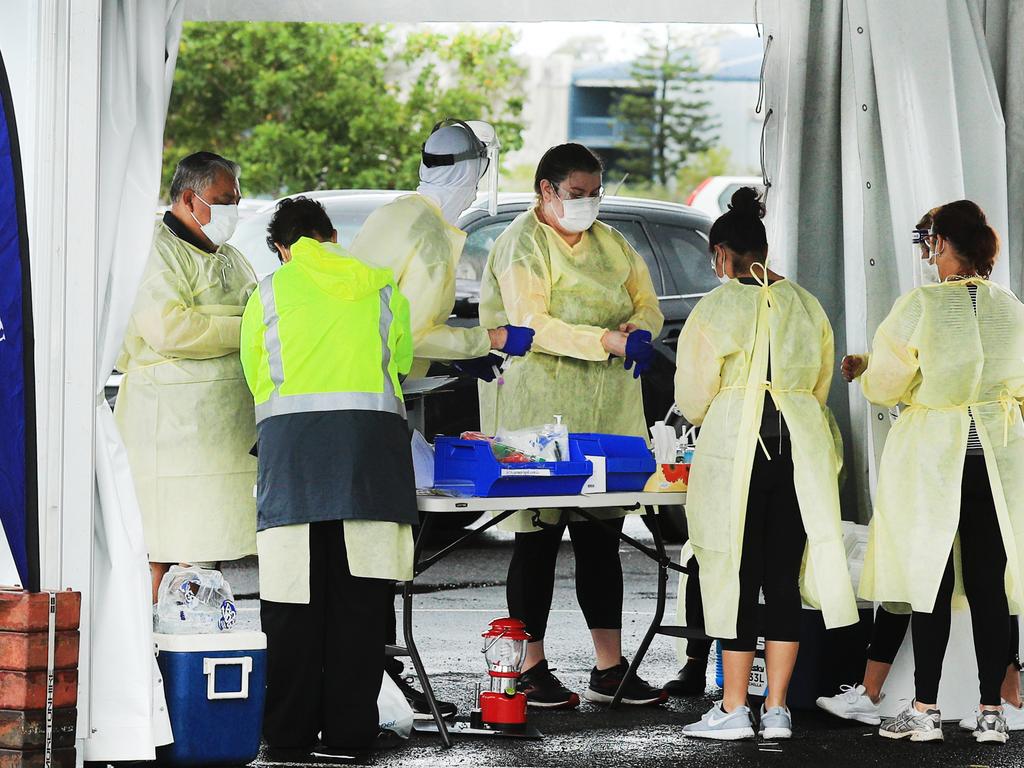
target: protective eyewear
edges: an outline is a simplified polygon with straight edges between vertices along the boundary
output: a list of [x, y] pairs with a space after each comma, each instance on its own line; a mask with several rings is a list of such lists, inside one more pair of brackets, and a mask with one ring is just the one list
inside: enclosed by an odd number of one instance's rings
[[605, 193], [605, 189], [602, 185], [595, 193], [587, 195], [569, 192], [567, 197], [562, 197], [562, 191], [558, 185], [552, 183], [552, 188], [556, 191], [556, 195], [561, 199], [566, 200], [571, 200], [586, 199], [586, 198], [603, 200]]
[[[457, 127], [463, 129], [470, 139], [471, 147], [463, 152], [447, 154], [437, 154], [428, 152], [425, 148], [426, 144], [422, 144], [422, 162], [428, 168], [451, 166], [458, 162], [477, 159], [481, 161], [480, 179], [486, 174], [491, 162], [491, 153], [486, 142], [479, 137], [473, 127], [469, 123], [457, 119], [447, 118], [436, 123], [430, 134], [432, 134], [445, 127]], [[490, 128], [489, 124], [473, 121], [479, 126], [486, 126]], [[493, 140], [493, 129], [491, 131]]]

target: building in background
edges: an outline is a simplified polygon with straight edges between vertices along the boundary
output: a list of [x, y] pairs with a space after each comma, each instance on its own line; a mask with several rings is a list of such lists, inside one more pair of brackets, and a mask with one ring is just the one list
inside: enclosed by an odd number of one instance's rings
[[[527, 124], [522, 149], [508, 156], [507, 168], [534, 164], [548, 147], [568, 141], [585, 144], [613, 163], [627, 137], [621, 121], [612, 115], [612, 108], [618, 95], [633, 85], [630, 62], [576, 66], [573, 57], [560, 54], [529, 61], [528, 98], [524, 111]], [[704, 85], [704, 98], [711, 102], [710, 110], [719, 124], [717, 145], [730, 151], [730, 172], [741, 174], [759, 172], [759, 142], [763, 116], [755, 113], [763, 53], [762, 40], [755, 37], [735, 37], [695, 50], [696, 57], [709, 78]]]

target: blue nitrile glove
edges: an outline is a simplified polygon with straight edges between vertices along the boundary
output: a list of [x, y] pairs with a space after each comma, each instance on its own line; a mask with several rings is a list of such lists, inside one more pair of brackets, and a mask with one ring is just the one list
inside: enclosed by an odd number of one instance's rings
[[472, 376], [485, 382], [492, 382], [496, 377], [496, 372], [504, 362], [502, 358], [492, 353], [483, 357], [451, 362], [451, 367], [461, 374]]
[[638, 378], [650, 368], [655, 354], [652, 342], [652, 334], [645, 330], [635, 330], [630, 333], [627, 338], [624, 368], [628, 371], [632, 366], [634, 378]]
[[505, 345], [501, 351], [510, 356], [516, 357], [525, 355], [530, 349], [532, 345], [535, 332], [533, 328], [511, 325], [503, 326], [507, 333], [507, 339]]

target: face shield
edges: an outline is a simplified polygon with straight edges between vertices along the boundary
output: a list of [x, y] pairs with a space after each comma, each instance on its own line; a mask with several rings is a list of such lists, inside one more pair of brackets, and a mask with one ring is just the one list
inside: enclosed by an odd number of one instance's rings
[[468, 140], [469, 147], [459, 152], [445, 153], [436, 153], [428, 152], [424, 143], [422, 163], [425, 168], [430, 169], [452, 166], [459, 162], [477, 161], [479, 169], [478, 191], [486, 194], [488, 198], [488, 209], [492, 216], [497, 212], [497, 200], [500, 144], [494, 128], [491, 124], [483, 121], [463, 121], [455, 119], [445, 119], [434, 126], [432, 135], [443, 128], [457, 128], [464, 131]]
[[932, 284], [940, 282], [934, 257], [930, 251], [929, 238], [930, 230], [916, 227], [912, 232], [912, 258], [914, 281], [915, 287]]

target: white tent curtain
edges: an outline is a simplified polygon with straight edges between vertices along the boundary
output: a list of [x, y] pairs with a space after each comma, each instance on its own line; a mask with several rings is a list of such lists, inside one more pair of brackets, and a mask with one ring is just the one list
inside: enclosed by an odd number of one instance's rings
[[[1019, 290], [1021, 270], [1022, 129], [1024, 58], [1012, 54], [1024, 34], [1024, 8], [1008, 0], [902, 0], [769, 0], [762, 8], [767, 42], [765, 155], [769, 181], [769, 242], [776, 264], [820, 298], [834, 325], [838, 360], [843, 353], [866, 351], [875, 329], [899, 295], [913, 287], [913, 263], [909, 232], [921, 214], [937, 204], [966, 197], [980, 203], [1005, 244], [994, 278]], [[866, 404], [856, 388], [836, 384], [830, 400], [846, 438], [850, 479], [844, 492], [844, 513], [849, 517], [867, 518], [876, 463], [889, 425], [888, 413]]]
[[103, 394], [106, 381], [114, 365], [149, 252], [160, 185], [163, 133], [184, 12], [184, 0], [104, 0], [102, 7], [100, 174], [96, 204], [99, 235], [97, 266], [98, 317], [96, 403], [96, 470], [97, 492], [91, 608], [90, 732], [84, 747], [86, 761], [152, 760], [156, 746], [170, 742], [170, 731], [154, 660], [151, 615], [151, 588], [141, 518], [122, 440]]

